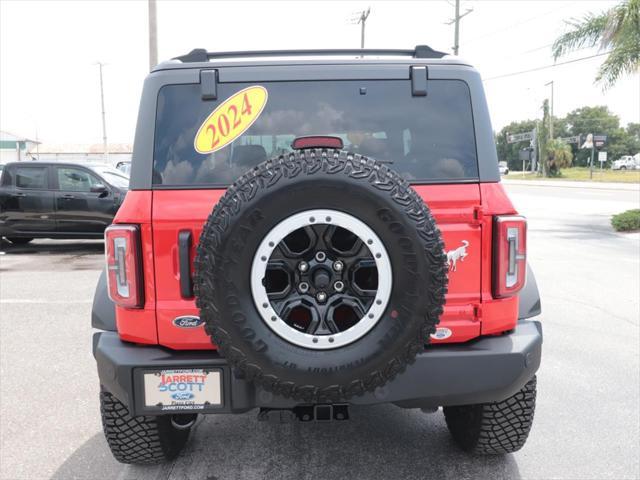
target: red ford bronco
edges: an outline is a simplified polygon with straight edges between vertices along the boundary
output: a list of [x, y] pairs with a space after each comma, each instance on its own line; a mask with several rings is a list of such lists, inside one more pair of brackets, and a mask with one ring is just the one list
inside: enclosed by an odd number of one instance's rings
[[350, 406], [383, 403], [435, 412], [441, 406], [453, 438], [464, 450], [486, 455], [514, 452], [524, 445], [533, 419], [542, 340], [541, 323], [531, 319], [540, 313], [539, 293], [526, 261], [526, 220], [518, 215], [501, 185], [491, 124], [479, 73], [463, 61], [421, 45], [412, 50], [279, 51], [210, 53], [200, 49], [157, 66], [145, 81], [134, 144], [130, 188], [112, 226], [106, 230], [106, 269], [98, 284], [92, 313], [93, 345], [101, 387], [100, 400], [105, 437], [116, 459], [128, 463], [152, 463], [173, 458], [183, 449], [197, 414], [233, 414], [259, 409], [258, 419], [274, 421], [347, 420]]

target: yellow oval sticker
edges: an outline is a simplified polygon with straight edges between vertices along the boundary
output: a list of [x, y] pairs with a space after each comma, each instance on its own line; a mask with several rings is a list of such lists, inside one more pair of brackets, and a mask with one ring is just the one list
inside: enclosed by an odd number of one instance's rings
[[220, 104], [205, 120], [200, 127], [194, 139], [194, 147], [197, 152], [203, 154], [211, 153], [221, 149], [243, 134], [257, 119], [262, 112], [267, 102], [268, 94], [267, 90], [261, 86], [250, 86], [238, 92]]

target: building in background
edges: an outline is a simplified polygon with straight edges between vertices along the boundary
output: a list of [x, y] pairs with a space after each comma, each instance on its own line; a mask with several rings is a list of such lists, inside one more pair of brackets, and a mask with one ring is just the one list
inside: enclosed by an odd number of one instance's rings
[[30, 159], [26, 153], [32, 150], [36, 151], [39, 142], [4, 131], [0, 131], [0, 164], [5, 164], [9, 162], [26, 160]]
[[36, 147], [34, 146], [27, 151], [27, 159], [32, 160], [69, 162], [78, 163], [108, 163], [115, 166], [120, 162], [131, 160], [132, 150], [132, 144], [111, 144], [107, 146], [109, 155], [105, 157], [103, 144], [65, 144], [43, 143]]

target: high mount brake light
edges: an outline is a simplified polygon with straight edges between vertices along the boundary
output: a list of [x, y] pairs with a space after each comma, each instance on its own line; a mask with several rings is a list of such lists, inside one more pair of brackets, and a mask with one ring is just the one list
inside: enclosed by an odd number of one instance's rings
[[138, 227], [134, 225], [112, 225], [105, 230], [105, 251], [109, 297], [118, 305], [127, 308], [141, 308], [143, 303], [140, 256], [140, 235]]
[[341, 138], [332, 136], [307, 136], [303, 137], [299, 137], [295, 138], [292, 144], [292, 148], [296, 150], [307, 148], [327, 148], [342, 149], [344, 145]]
[[494, 221], [494, 227], [493, 284], [493, 297], [498, 298], [513, 296], [523, 288], [526, 280], [526, 218], [519, 216], [497, 216]]

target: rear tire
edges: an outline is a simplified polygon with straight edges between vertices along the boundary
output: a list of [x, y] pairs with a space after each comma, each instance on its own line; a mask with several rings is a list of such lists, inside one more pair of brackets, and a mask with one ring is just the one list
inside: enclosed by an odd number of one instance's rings
[[103, 429], [109, 447], [115, 459], [122, 463], [133, 464], [158, 464], [175, 458], [180, 452], [186, 443], [191, 429], [177, 429], [172, 425], [170, 416], [144, 416], [132, 417], [126, 406], [115, 397], [106, 391], [100, 391], [101, 414]]
[[534, 415], [536, 396], [536, 377], [534, 376], [519, 392], [503, 401], [490, 403], [448, 407], [444, 407], [444, 414], [448, 428], [457, 444], [465, 451], [476, 454], [490, 455], [511, 453], [517, 451], [524, 446], [530, 431]]
[[33, 240], [35, 238], [17, 237], [7, 237], [7, 238], [12, 244], [19, 245], [23, 245], [27, 244]]
[[[195, 262], [195, 297], [206, 331], [230, 365], [246, 379], [275, 394], [307, 403], [339, 403], [385, 385], [412, 363], [434, 332], [443, 308], [447, 286], [446, 256], [440, 233], [427, 206], [405, 180], [385, 166], [371, 159], [344, 151], [327, 149], [306, 149], [271, 159], [256, 166], [233, 184], [217, 204], [202, 230]], [[375, 286], [362, 288], [356, 286], [354, 264], [363, 259], [376, 262]], [[268, 296], [265, 279], [269, 263], [282, 265], [286, 286]], [[338, 224], [355, 239], [349, 246], [333, 245], [331, 231], [313, 229], [318, 224], [331, 229]], [[355, 321], [351, 327], [337, 328], [332, 313], [347, 304]], [[305, 314], [297, 331], [284, 308], [274, 306], [272, 300], [279, 295], [292, 311], [298, 309]], [[302, 246], [281, 248], [284, 234], [309, 231]], [[327, 260], [345, 265], [345, 277], [333, 276], [335, 267], [322, 267]], [[311, 278], [302, 273], [317, 267], [322, 276]], [[264, 265], [262, 271], [254, 265]]]

